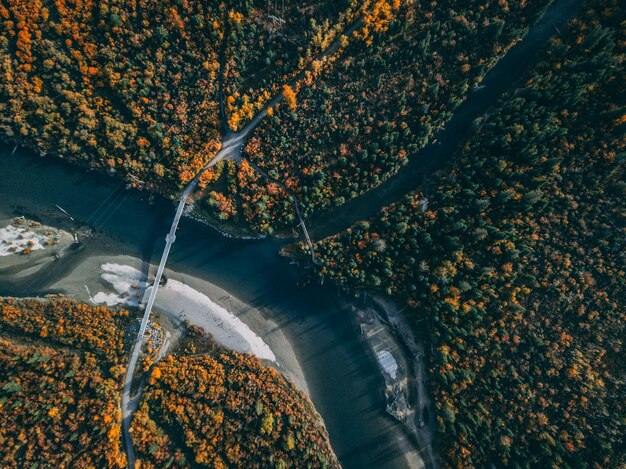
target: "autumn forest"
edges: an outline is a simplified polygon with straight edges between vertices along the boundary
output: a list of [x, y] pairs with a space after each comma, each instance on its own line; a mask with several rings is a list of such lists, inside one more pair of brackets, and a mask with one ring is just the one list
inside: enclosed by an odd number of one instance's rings
[[[270, 237], [307, 282], [329, 283], [352, 298], [379, 295], [397, 302], [412, 333], [425, 339], [428, 388], [434, 402], [436, 465], [453, 468], [626, 468], [624, 371], [625, 227], [626, 73], [626, 9], [619, 0], [580, 0], [565, 27], [550, 26], [550, 39], [532, 48], [530, 65], [487, 111], [473, 117], [435, 172], [424, 172], [400, 198], [373, 204], [340, 228], [310, 241], [308, 234], [364, 195], [385, 194], [408, 166], [417, 164], [490, 73], [558, 0], [406, 0], [269, 1], [253, 0], [0, 0], [0, 140], [105, 176], [152, 201], [169, 205], [197, 178], [197, 189], [182, 203], [190, 216], [238, 239]], [[121, 407], [124, 376], [140, 312], [135, 308], [97, 306], [54, 295], [44, 298], [0, 298], [0, 464], [4, 467], [127, 467]], [[141, 398], [129, 427], [140, 467], [293, 467], [340, 468], [324, 423], [310, 399], [285, 376], [253, 356], [221, 347], [208, 332], [188, 324], [172, 352], [143, 356]], [[239, 136], [242, 145], [220, 160], [221, 144]]]

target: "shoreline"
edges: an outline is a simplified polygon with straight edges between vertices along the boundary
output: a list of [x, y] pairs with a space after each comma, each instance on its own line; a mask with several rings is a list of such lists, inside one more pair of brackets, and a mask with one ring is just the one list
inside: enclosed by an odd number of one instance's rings
[[[236, 317], [254, 335], [260, 340], [254, 344], [258, 346], [255, 354], [266, 366], [270, 366], [288, 378], [296, 387], [310, 397], [310, 392], [301, 367], [291, 343], [277, 324], [263, 315], [262, 311], [246, 304], [223, 289], [207, 281], [166, 269], [165, 274], [169, 282], [160, 287], [154, 309], [158, 314], [166, 316], [174, 324], [181, 324], [185, 321], [202, 328], [223, 346], [244, 353], [253, 351], [233, 334], [241, 333], [240, 329], [215, 329], [224, 326], [224, 317], [215, 317], [202, 302], [204, 296], [219, 307]], [[80, 301], [106, 305], [109, 299], [109, 306], [118, 305], [139, 306], [151, 287], [145, 288], [145, 271], [154, 272], [157, 267], [145, 263], [140, 259], [126, 255], [114, 256], [93, 255], [86, 258], [64, 277], [48, 287], [47, 291], [52, 294], [62, 294]], [[102, 276], [115, 275], [101, 269], [105, 265], [113, 265], [126, 266], [144, 275], [143, 279], [133, 283], [130, 279], [123, 279], [128, 285], [128, 294], [117, 291]], [[148, 273], [148, 283], [152, 280]]]
[[67, 231], [42, 224], [36, 221], [28, 219], [23, 216], [10, 217], [4, 218], [0, 211], [0, 277], [10, 276], [19, 280], [38, 273], [57, 259], [61, 258], [68, 254], [76, 244], [74, 236]]
[[424, 362], [425, 357], [424, 340], [418, 339], [401, 313], [407, 308], [399, 308], [393, 299], [379, 294], [367, 292], [358, 306], [353, 303], [350, 307], [354, 322], [360, 328], [360, 337], [378, 366], [379, 371], [384, 380], [385, 410], [402, 428], [414, 443], [406, 448], [404, 454], [407, 465], [412, 469], [439, 469], [439, 464], [433, 448], [436, 426], [434, 405], [424, 382], [427, 371]]
[[[272, 239], [242, 241], [225, 238], [207, 225], [185, 217], [186, 222], [181, 223], [171, 265], [173, 269], [207, 281], [237, 295], [242, 301], [259, 309], [262, 316], [271, 318], [291, 341], [301, 368], [306, 371], [307, 382], [316, 410], [323, 416], [334, 449], [345, 468], [375, 467], [389, 469], [408, 468], [405, 452], [414, 449], [401, 425], [385, 413], [384, 382], [375, 361], [358, 335], [358, 328], [345, 306], [353, 300], [343, 295], [337, 298], [336, 289], [307, 284], [302, 271], [289, 266], [289, 260], [277, 255], [284, 242]], [[80, 223], [93, 217], [95, 207], [99, 207], [112, 193], [111, 179], [92, 171], [86, 174], [72, 166], [49, 158], [32, 158], [18, 154], [1, 160], [4, 202], [0, 209], [5, 216], [26, 215], [48, 225], [65, 227], [69, 232], [75, 228], [66, 217], [53, 208], [56, 203], [68, 210]], [[138, 191], [129, 191], [123, 195], [124, 201], [110, 207], [108, 224], [84, 239], [81, 248], [24, 281], [10, 281], [0, 288], [8, 296], [41, 296], [52, 292], [50, 286], [73, 271], [90, 256], [101, 255], [110, 261], [110, 253], [131, 255], [138, 259], [152, 259], [159, 253], [166, 226], [172, 212], [171, 202], [158, 197], [149, 206]], [[79, 285], [81, 295], [87, 295], [83, 283]], [[75, 192], [80, 190], [84, 197], [76, 199]], [[185, 274], [181, 280], [186, 283], [190, 278]], [[112, 209], [116, 216], [109, 217]]]

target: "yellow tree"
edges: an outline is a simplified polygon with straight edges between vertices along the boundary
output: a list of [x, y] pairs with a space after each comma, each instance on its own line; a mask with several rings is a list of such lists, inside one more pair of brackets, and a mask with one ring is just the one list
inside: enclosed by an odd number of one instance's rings
[[295, 110], [296, 108], [296, 94], [292, 88], [288, 85], [284, 85], [283, 88], [283, 96], [287, 105], [290, 109]]

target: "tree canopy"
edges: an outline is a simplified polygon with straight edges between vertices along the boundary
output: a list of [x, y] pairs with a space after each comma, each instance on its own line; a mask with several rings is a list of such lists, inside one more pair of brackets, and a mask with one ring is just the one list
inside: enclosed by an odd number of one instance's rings
[[623, 5], [614, 0], [591, 0], [563, 35], [553, 39], [525, 80], [523, 88], [505, 96], [453, 158], [453, 162], [427, 183], [428, 195], [419, 190], [383, 210], [379, 217], [316, 244], [321, 274], [351, 288], [377, 289], [404, 299], [413, 309], [413, 319], [426, 318], [432, 327], [435, 351], [431, 359], [441, 455], [446, 465], [453, 467], [483, 467], [491, 463], [506, 467], [619, 467], [624, 464], [624, 313], [624, 197], [623, 168], [625, 111], [623, 99], [624, 77]]

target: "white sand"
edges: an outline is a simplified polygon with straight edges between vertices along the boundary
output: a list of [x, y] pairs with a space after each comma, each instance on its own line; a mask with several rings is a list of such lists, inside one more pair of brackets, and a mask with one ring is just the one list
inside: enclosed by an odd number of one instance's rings
[[[165, 273], [169, 285], [160, 288], [155, 303], [155, 312], [163, 315], [176, 325], [186, 320], [214, 335], [222, 345], [240, 351], [251, 351], [251, 347], [256, 347], [255, 354], [263, 358], [270, 357], [266, 363], [287, 376], [302, 391], [309, 394], [304, 374], [291, 343], [282, 330], [263, 310], [248, 305], [218, 286], [204, 280], [167, 269]], [[120, 305], [136, 303], [136, 294], [143, 290], [143, 296], [147, 299], [145, 288], [146, 281], [144, 273], [148, 267], [142, 260], [131, 256], [113, 256], [91, 256], [79, 263], [74, 270], [49, 287], [51, 291], [57, 291], [84, 301], [96, 301], [100, 304]], [[188, 287], [192, 292], [179, 292], [181, 285]], [[153, 273], [157, 266], [151, 265], [148, 270]], [[222, 330], [213, 329], [217, 324]], [[239, 321], [246, 327], [245, 332]], [[178, 331], [171, 329], [172, 335]]]
[[124, 304], [130, 306], [138, 306], [141, 304], [147, 285], [144, 274], [139, 270], [129, 266], [111, 263], [106, 263], [101, 266], [102, 272], [101, 276], [103, 280], [113, 288], [116, 293], [110, 292], [99, 292], [91, 298], [92, 302], [109, 306]]
[[207, 296], [185, 284], [176, 280], [169, 279], [165, 286], [160, 287], [155, 304], [157, 309], [172, 313], [204, 328], [207, 332], [211, 333], [217, 342], [226, 347], [241, 353], [252, 353], [259, 358], [272, 361], [276, 361], [275, 355], [266, 343], [235, 315], [215, 303]]
[[[275, 355], [266, 343], [235, 315], [215, 303], [206, 295], [177, 280], [169, 279], [165, 286], [160, 286], [155, 303], [155, 309], [179, 320], [187, 320], [191, 323], [201, 327], [212, 335], [217, 342], [223, 346], [241, 353], [252, 353], [261, 359], [276, 361]], [[92, 302], [109, 306], [124, 304], [131, 306], [139, 306], [146, 294], [153, 287], [147, 287], [144, 274], [136, 268], [127, 265], [112, 263], [106, 263], [101, 266], [102, 271], [101, 277], [114, 291], [100, 291], [91, 297]]]
[[384, 371], [386, 373], [393, 379], [395, 379], [397, 374], [398, 366], [397, 362], [393, 356], [390, 352], [385, 350], [381, 350], [376, 353], [376, 357], [380, 365]]

